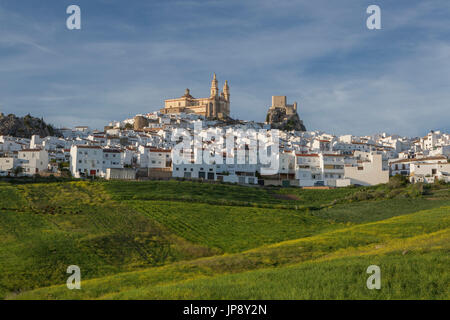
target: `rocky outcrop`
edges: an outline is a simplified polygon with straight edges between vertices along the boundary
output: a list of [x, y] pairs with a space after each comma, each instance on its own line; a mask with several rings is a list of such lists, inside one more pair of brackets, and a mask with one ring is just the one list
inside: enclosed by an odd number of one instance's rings
[[306, 128], [303, 123], [297, 112], [288, 114], [287, 115], [286, 108], [270, 108], [267, 114], [266, 119], [266, 123], [270, 124], [272, 129], [277, 129], [285, 131], [290, 131], [294, 130], [299, 131], [306, 131]]
[[18, 117], [13, 114], [6, 115], [6, 116], [0, 113], [0, 135], [12, 136], [16, 137], [25, 138], [30, 138], [34, 135], [39, 135], [40, 137], [55, 136], [62, 136], [60, 132], [52, 126], [45, 123], [43, 119], [36, 118], [29, 115], [27, 115], [24, 117]]

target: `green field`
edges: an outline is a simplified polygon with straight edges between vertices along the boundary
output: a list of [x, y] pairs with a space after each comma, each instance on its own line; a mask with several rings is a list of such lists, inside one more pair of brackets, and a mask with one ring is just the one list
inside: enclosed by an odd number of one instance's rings
[[[182, 181], [112, 182], [67, 181], [42, 183], [0, 183], [0, 298], [7, 299], [449, 299], [450, 231], [450, 190], [448, 185], [385, 185], [373, 187], [353, 187], [325, 190], [309, 190], [294, 188], [264, 188]], [[368, 290], [366, 268], [374, 263], [382, 269], [382, 290]], [[68, 277], [66, 270], [69, 265], [79, 265], [83, 280], [81, 290], [68, 290], [65, 284]]]

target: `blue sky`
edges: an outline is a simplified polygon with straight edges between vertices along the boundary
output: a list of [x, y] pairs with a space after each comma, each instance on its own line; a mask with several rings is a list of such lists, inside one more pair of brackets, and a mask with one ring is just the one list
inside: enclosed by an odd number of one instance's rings
[[[212, 73], [216, 72], [221, 87], [226, 79], [230, 84], [232, 116], [241, 119], [263, 121], [272, 95], [287, 95], [289, 102], [298, 101], [300, 115], [309, 130], [321, 130], [336, 134], [354, 134], [361, 135], [384, 132], [413, 136], [422, 135], [432, 129], [450, 130], [450, 1], [446, 0], [370, 0], [307, 0], [230, 0], [224, 1], [192, 0], [129, 1], [107, 0], [48, 0], [39, 2], [34, 0], [0, 0], [0, 112], [22, 115], [30, 113], [58, 126], [89, 125], [100, 129], [110, 121], [122, 119], [162, 108], [164, 99], [182, 96], [187, 87], [195, 97], [208, 97]], [[72, 32], [66, 28], [66, 8], [72, 4], [80, 5], [82, 13], [82, 30]], [[367, 30], [366, 25], [366, 8], [372, 4], [381, 6], [382, 30]]]

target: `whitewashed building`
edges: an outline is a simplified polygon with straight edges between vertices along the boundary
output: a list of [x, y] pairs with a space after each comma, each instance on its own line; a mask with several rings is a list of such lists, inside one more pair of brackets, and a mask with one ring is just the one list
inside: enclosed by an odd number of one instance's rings
[[389, 162], [390, 167], [391, 175], [394, 176], [398, 174], [406, 176], [410, 176], [410, 168], [411, 164], [416, 163], [447, 163], [447, 157], [443, 156], [438, 156], [434, 157], [427, 157], [407, 159], [395, 160]]
[[450, 163], [444, 163], [442, 162], [438, 163], [434, 163], [416, 162], [410, 164], [410, 175], [409, 179], [411, 183], [423, 182], [426, 183], [433, 183], [439, 180], [445, 181], [446, 182], [450, 182]]
[[71, 148], [70, 155], [71, 153], [70, 170], [74, 177], [79, 178], [83, 176], [87, 177], [90, 176], [100, 176], [103, 168], [103, 149], [99, 146], [75, 145]]
[[382, 155], [373, 152], [369, 153], [363, 152], [355, 152], [354, 157], [355, 161], [352, 163], [345, 164], [345, 178], [350, 179], [350, 183], [354, 185], [365, 185], [363, 186], [375, 185], [389, 182], [389, 169], [386, 170], [383, 166], [383, 162]]
[[41, 149], [26, 149], [18, 151], [18, 159], [22, 161], [21, 165], [23, 169], [23, 173], [27, 175], [32, 175], [40, 173], [46, 171], [48, 168], [49, 160], [48, 151]]

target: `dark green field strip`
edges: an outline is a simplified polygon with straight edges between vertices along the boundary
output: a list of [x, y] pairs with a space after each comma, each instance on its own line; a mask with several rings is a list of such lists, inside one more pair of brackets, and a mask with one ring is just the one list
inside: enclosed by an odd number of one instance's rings
[[34, 238], [37, 234], [39, 234], [56, 229], [53, 224], [29, 212], [11, 211], [5, 211], [1, 210], [0, 213], [0, 235], [2, 236], [0, 239], [0, 244], [4, 244], [8, 236], [13, 238], [14, 241], [21, 241]]
[[300, 211], [242, 207], [236, 206], [222, 206], [197, 203], [188, 203], [153, 201], [129, 201], [129, 205], [159, 222], [183, 238], [212, 247], [218, 248], [226, 252], [236, 252], [271, 243], [308, 236], [339, 227], [339, 224], [331, 224], [327, 221]]
[[112, 181], [104, 184], [105, 190], [116, 200], [162, 200], [206, 202], [219, 203], [224, 205], [228, 203], [232, 205], [246, 203], [275, 204], [281, 204], [285, 202], [272, 196], [272, 194], [263, 188], [253, 188], [235, 185], [215, 184], [184, 181], [156, 181], [134, 182], [120, 182]]
[[440, 199], [432, 200], [426, 200], [422, 198], [412, 199], [405, 198], [403, 199], [375, 200], [341, 204], [315, 211], [311, 211], [312, 215], [325, 219], [329, 219], [338, 222], [345, 222], [360, 223], [377, 221], [390, 218], [396, 216], [407, 214], [423, 210], [437, 208], [450, 205], [450, 200], [444, 200]]
[[357, 187], [350, 187], [348, 188], [324, 189], [313, 189], [291, 188], [282, 188], [271, 191], [277, 195], [291, 196], [291, 202], [297, 205], [305, 206], [310, 207], [319, 207], [330, 204], [337, 200], [341, 200], [351, 195], [361, 189]]
[[0, 184], [0, 212], [3, 210], [11, 210], [18, 211], [22, 210], [27, 207], [29, 204], [19, 191], [14, 187], [8, 185]]

